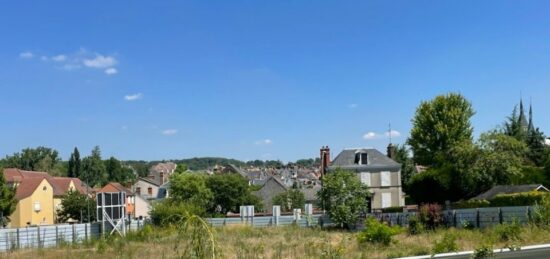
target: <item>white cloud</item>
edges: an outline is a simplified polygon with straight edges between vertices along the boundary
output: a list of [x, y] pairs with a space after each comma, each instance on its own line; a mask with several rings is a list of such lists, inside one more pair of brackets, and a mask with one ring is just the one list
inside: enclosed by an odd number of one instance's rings
[[115, 68], [111, 68], [113, 67], [106, 69], [104, 72], [108, 75], [113, 75], [118, 73], [117, 69]]
[[352, 109], [356, 109], [358, 106], [358, 104], [352, 103], [354, 104], [350, 104], [349, 103], [348, 108]]
[[143, 98], [143, 94], [139, 93], [135, 94], [129, 95], [127, 95], [124, 96], [124, 99], [128, 101], [133, 101], [138, 100]]
[[550, 139], [545, 139], [545, 143], [546, 145], [550, 145]]
[[82, 67], [78, 64], [74, 64], [68, 63], [60, 67], [60, 68], [64, 70], [69, 71], [75, 70], [80, 68]]
[[62, 62], [66, 60], [68, 58], [64, 55], [59, 55], [51, 57], [52, 60], [56, 62]]
[[385, 135], [387, 137], [391, 136], [392, 137], [400, 137], [401, 135], [401, 133], [395, 130], [391, 130], [390, 132], [386, 132]]
[[161, 134], [162, 134], [166, 136], [167, 136], [175, 135], [178, 131], [177, 129], [167, 129], [162, 131], [161, 130]]
[[270, 139], [265, 139], [256, 141], [255, 140], [255, 144], [258, 145], [268, 145], [272, 144], [272, 140]]
[[83, 60], [83, 64], [88, 67], [95, 68], [106, 68], [115, 66], [117, 63], [117, 61], [114, 57], [110, 56], [105, 56], [97, 54], [95, 58], [91, 59], [85, 59]]
[[23, 52], [19, 54], [19, 57], [23, 59], [30, 59], [34, 57], [33, 53], [29, 51], [25, 51], [27, 52]]
[[367, 133], [363, 135], [363, 139], [368, 140], [370, 140], [378, 138], [378, 135], [374, 132], [367, 132]]

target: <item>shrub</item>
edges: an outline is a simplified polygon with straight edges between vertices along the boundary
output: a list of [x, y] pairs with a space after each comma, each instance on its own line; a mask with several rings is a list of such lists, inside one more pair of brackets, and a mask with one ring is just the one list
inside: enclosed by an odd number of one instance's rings
[[434, 254], [451, 252], [455, 252], [458, 251], [458, 246], [456, 242], [456, 237], [453, 233], [446, 232], [443, 237], [440, 241], [436, 241], [433, 247], [432, 252]]
[[161, 226], [165, 226], [173, 224], [178, 222], [188, 214], [203, 215], [205, 214], [205, 208], [200, 208], [194, 205], [186, 203], [176, 202], [168, 199], [161, 202], [157, 203], [153, 205], [153, 208], [150, 213], [152, 222], [154, 225]]
[[453, 204], [452, 207], [455, 209], [462, 209], [475, 208], [490, 207], [491, 205], [489, 201], [485, 200], [466, 200], [464, 201], [460, 201]]
[[462, 220], [461, 223], [460, 222], [462, 228], [465, 229], [469, 230], [474, 229], [474, 226], [470, 221], [466, 220]]
[[425, 231], [425, 227], [421, 221], [420, 221], [419, 217], [415, 215], [409, 218], [408, 229], [408, 233], [411, 235], [415, 235], [423, 233]]
[[495, 207], [514, 206], [530, 206], [540, 204], [544, 198], [549, 196], [549, 194], [542, 192], [523, 192], [525, 193], [507, 194], [501, 194], [496, 196], [490, 201], [491, 205]]
[[550, 225], [550, 197], [546, 196], [546, 197], [542, 199], [540, 203], [537, 203], [534, 210], [533, 217], [532, 219], [535, 224], [540, 227], [549, 227]]
[[482, 245], [474, 250], [474, 252], [471, 256], [472, 259], [481, 259], [492, 258], [494, 257], [494, 253], [491, 245]]
[[368, 217], [365, 221], [365, 229], [361, 231], [358, 235], [358, 241], [362, 243], [367, 242], [385, 245], [389, 245], [392, 241], [392, 237], [400, 232], [400, 229], [397, 227], [391, 227], [378, 221], [378, 220], [372, 217]]
[[443, 223], [443, 219], [442, 210], [440, 205], [435, 203], [433, 204], [425, 204], [421, 206], [419, 213], [419, 218], [420, 220], [424, 225], [425, 226], [430, 229], [434, 229], [439, 226]]
[[522, 227], [520, 223], [519, 223], [517, 219], [515, 219], [510, 223], [506, 223], [498, 225], [493, 228], [493, 232], [497, 237], [500, 241], [519, 240], [522, 229]]
[[383, 208], [382, 211], [384, 213], [399, 213], [403, 212], [403, 207], [386, 207], [388, 208]]

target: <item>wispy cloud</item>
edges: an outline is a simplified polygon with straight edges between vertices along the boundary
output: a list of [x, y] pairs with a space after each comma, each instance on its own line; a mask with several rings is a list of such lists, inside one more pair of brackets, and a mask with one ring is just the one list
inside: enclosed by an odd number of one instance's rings
[[117, 69], [111, 67], [111, 68], [106, 69], [104, 72], [108, 75], [113, 75], [118, 73]]
[[273, 143], [271, 139], [262, 139], [264, 140], [259, 140], [254, 142], [255, 145], [269, 145]]
[[117, 60], [114, 57], [110, 56], [105, 56], [97, 54], [94, 58], [90, 59], [85, 59], [84, 58], [83, 63], [86, 67], [97, 68], [106, 68], [115, 66], [117, 64]]
[[19, 54], [19, 57], [23, 59], [30, 59], [34, 57], [34, 54], [32, 52], [28, 51], [24, 52], [23, 52]]
[[400, 132], [395, 130], [391, 130], [390, 132], [386, 132], [385, 135], [387, 137], [391, 136], [392, 137], [400, 137], [401, 135], [401, 133]]
[[161, 134], [167, 136], [169, 136], [177, 134], [178, 130], [176, 129], [168, 129], [161, 131]]
[[370, 140], [375, 139], [379, 137], [378, 134], [377, 134], [374, 132], [368, 132], [363, 135], [363, 139], [368, 140]]
[[400, 132], [395, 130], [391, 130], [391, 131], [383, 133], [383, 134], [378, 133], [374, 132], [368, 132], [363, 135], [363, 139], [367, 140], [371, 140], [378, 139], [385, 137], [389, 137], [396, 138], [401, 136], [401, 134]]
[[124, 98], [127, 101], [133, 101], [138, 100], [143, 98], [143, 94], [141, 93], [136, 93], [138, 94], [125, 95]]
[[[52, 60], [56, 62], [61, 62], [66, 61], [67, 57], [64, 55], [59, 55], [51, 57]], [[47, 61], [47, 56], [46, 59]]]

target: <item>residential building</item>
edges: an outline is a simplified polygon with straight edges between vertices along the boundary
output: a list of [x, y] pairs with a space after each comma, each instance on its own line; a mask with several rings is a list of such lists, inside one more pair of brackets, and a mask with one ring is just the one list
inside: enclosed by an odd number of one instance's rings
[[501, 194], [510, 194], [530, 192], [550, 192], [547, 188], [541, 184], [529, 184], [525, 185], [498, 185], [493, 187], [485, 192], [478, 195], [471, 200], [490, 200]]
[[169, 181], [169, 177], [173, 174], [177, 166], [175, 163], [171, 162], [168, 162], [164, 163], [159, 163], [150, 168], [148, 179], [153, 182], [154, 182], [159, 186]]
[[273, 205], [272, 200], [276, 195], [287, 191], [289, 189], [285, 185], [281, 180], [274, 176], [270, 176], [265, 182], [259, 190], [254, 193], [256, 195], [261, 199], [264, 206], [265, 211], [272, 214], [272, 207]]
[[[383, 208], [394, 207], [402, 207], [405, 205], [401, 182], [401, 165], [393, 160], [390, 156], [394, 154], [394, 146], [390, 144], [388, 147], [388, 157], [376, 149], [370, 148], [359, 148], [345, 149], [330, 163], [330, 157], [324, 157], [321, 161], [326, 161], [325, 164], [329, 164], [326, 170], [328, 174], [339, 168], [355, 172], [362, 183], [367, 184], [372, 195], [368, 202], [371, 210], [379, 210]], [[328, 146], [321, 149], [321, 154], [330, 154]]]
[[156, 182], [151, 180], [148, 178], [139, 178], [136, 183], [131, 186], [131, 191], [147, 200], [155, 199], [157, 197], [160, 185]]

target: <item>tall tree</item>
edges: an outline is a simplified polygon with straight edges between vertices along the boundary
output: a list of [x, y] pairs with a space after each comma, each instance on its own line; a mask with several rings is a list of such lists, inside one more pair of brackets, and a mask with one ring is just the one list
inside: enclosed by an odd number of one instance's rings
[[472, 135], [473, 129], [470, 123], [470, 119], [475, 113], [470, 102], [460, 94], [454, 93], [438, 96], [430, 101], [423, 101], [417, 109], [414, 117], [412, 121], [413, 125], [408, 143], [411, 147], [414, 157], [414, 161], [419, 164], [430, 166], [439, 165], [445, 162], [449, 154], [449, 150], [457, 143], [467, 141], [472, 143]]
[[179, 174], [173, 174], [170, 178], [170, 195], [171, 199], [175, 202], [192, 204], [198, 207], [205, 208], [210, 207], [213, 198], [213, 194], [211, 190], [207, 187], [206, 181], [207, 181], [206, 175], [195, 173], [183, 173]]
[[82, 160], [82, 173], [80, 179], [85, 182], [92, 186], [101, 186], [106, 183], [108, 178], [106, 169], [104, 164], [101, 158], [101, 154], [99, 146], [95, 146], [90, 156], [86, 157]]
[[112, 182], [116, 182], [120, 183], [125, 184], [129, 182], [133, 182], [135, 180], [135, 176], [132, 169], [126, 166], [125, 166], [118, 160], [114, 157], [110, 157], [109, 159], [105, 161], [105, 165], [108, 177], [108, 181]]
[[75, 147], [72, 153], [68, 162], [68, 169], [67, 176], [70, 177], [76, 177], [76, 178], [80, 177], [81, 173], [81, 161], [79, 152], [77, 148], [78, 147]]
[[396, 156], [395, 158], [396, 162], [400, 163], [402, 167], [401, 168], [401, 178], [403, 189], [406, 193], [407, 191], [409, 182], [415, 172], [414, 163], [409, 153], [409, 150], [406, 145], [398, 145], [396, 148]]
[[238, 174], [219, 174], [207, 178], [207, 185], [213, 194], [213, 201], [209, 211], [212, 213], [220, 213], [225, 214], [230, 211], [234, 212], [238, 212], [241, 205], [254, 205], [256, 209], [261, 209], [262, 205], [258, 198], [252, 194], [250, 186], [248, 184], [248, 180]]
[[5, 227], [10, 220], [10, 215], [16, 210], [17, 201], [15, 198], [15, 189], [9, 186], [6, 182], [3, 172], [3, 168], [0, 167], [0, 172], [2, 172], [0, 176], [0, 226]]

